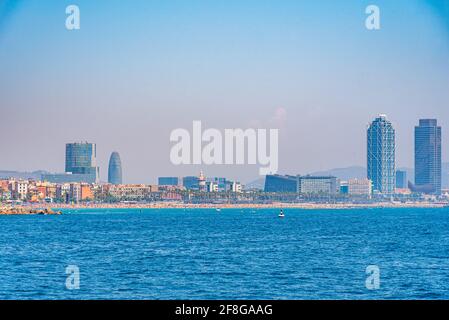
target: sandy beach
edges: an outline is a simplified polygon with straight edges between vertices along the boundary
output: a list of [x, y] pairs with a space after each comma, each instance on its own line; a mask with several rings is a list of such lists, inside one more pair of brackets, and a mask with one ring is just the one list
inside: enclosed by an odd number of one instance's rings
[[[118, 203], [112, 204], [100, 203], [78, 204], [45, 204], [47, 205], [37, 204], [18, 206], [14, 207], [16, 214], [21, 214], [20, 212], [34, 211], [47, 208], [55, 210], [68, 209], [117, 209], [124, 208], [147, 209], [210, 209], [261, 209], [286, 208], [307, 209], [311, 210], [316, 209], [351, 209], [374, 208], [443, 208], [449, 205], [446, 203], [419, 202], [413, 203], [396, 203], [392, 202], [365, 204], [357, 204], [343, 203], [337, 204], [315, 203], [283, 203], [257, 204], [189, 204], [177, 202], [155, 202], [146, 204], [138, 203]], [[0, 214], [8, 214], [2, 212], [11, 212], [12, 208], [0, 207]]]

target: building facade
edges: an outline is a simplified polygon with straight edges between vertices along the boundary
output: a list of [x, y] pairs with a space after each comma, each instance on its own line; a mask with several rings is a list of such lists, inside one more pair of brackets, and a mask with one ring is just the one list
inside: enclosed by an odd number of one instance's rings
[[434, 194], [441, 194], [442, 167], [441, 154], [441, 128], [437, 123], [437, 119], [421, 119], [418, 126], [415, 127], [415, 185], [417, 189], [425, 193]]
[[183, 186], [188, 190], [199, 190], [200, 188], [199, 182], [199, 178], [195, 176], [185, 176], [187, 177], [183, 177]]
[[381, 115], [371, 123], [367, 131], [367, 178], [373, 182], [373, 190], [378, 193], [385, 194], [393, 194], [395, 190], [396, 181], [395, 166], [395, 131], [392, 124], [385, 115]]
[[264, 190], [265, 192], [292, 193], [298, 193], [298, 180], [297, 176], [281, 175], [267, 175], [265, 178], [265, 185]]
[[350, 179], [348, 182], [348, 194], [352, 196], [360, 196], [371, 197], [372, 193], [372, 184], [371, 180], [367, 179]]
[[298, 176], [298, 192], [301, 194], [337, 194], [337, 178], [332, 176]]

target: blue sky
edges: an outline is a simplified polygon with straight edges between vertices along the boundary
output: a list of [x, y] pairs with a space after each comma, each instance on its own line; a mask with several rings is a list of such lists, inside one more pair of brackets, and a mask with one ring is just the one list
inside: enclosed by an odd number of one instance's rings
[[[380, 113], [386, 113], [397, 129], [397, 161], [399, 166], [413, 166], [413, 127], [420, 117], [437, 117], [443, 127], [443, 139], [448, 142], [449, 107], [449, 1], [402, 0], [390, 1], [321, 0], [317, 1], [249, 1], [116, 1], [112, 0], [53, 1], [47, 0], [11, 1], [0, 1], [0, 118], [2, 129], [0, 169], [63, 171], [64, 167], [64, 143], [71, 141], [87, 140], [97, 143], [102, 176], [106, 177], [107, 161], [112, 150], [120, 151], [126, 182], [156, 182], [157, 175], [189, 175], [203, 169], [210, 175], [223, 175], [247, 181], [257, 177], [258, 166], [205, 167], [193, 166], [173, 167], [169, 160], [169, 133], [175, 128], [191, 128], [192, 120], [201, 120], [205, 127], [223, 128], [280, 127], [280, 173], [302, 173], [352, 165], [366, 165], [366, 124]], [[365, 28], [365, 7], [370, 4], [379, 5], [381, 12], [381, 30], [371, 32]], [[73, 32], [65, 29], [65, 7], [77, 3], [81, 12], [81, 29]], [[449, 162], [449, 151], [443, 148], [443, 159]]]

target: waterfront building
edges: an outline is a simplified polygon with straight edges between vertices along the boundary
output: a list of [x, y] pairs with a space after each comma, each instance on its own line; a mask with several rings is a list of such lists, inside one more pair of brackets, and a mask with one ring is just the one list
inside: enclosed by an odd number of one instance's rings
[[80, 193], [81, 191], [80, 197], [82, 201], [86, 201], [90, 200], [90, 201], [94, 200], [94, 196], [93, 191], [90, 185], [88, 184], [81, 184], [81, 188]]
[[367, 179], [350, 179], [348, 182], [348, 194], [351, 196], [362, 196], [371, 197], [372, 193], [372, 184], [371, 180]]
[[183, 186], [188, 190], [199, 190], [199, 178], [195, 176], [185, 176], [187, 177], [183, 177]]
[[198, 180], [199, 190], [202, 191], [206, 191], [206, 178], [201, 170], [199, 177], [198, 176]]
[[71, 183], [70, 186], [70, 191], [69, 195], [70, 199], [71, 202], [78, 203], [81, 199], [81, 185], [78, 183]]
[[312, 194], [336, 194], [338, 189], [337, 186], [337, 178], [332, 176], [308, 176], [274, 175], [267, 175], [265, 179], [265, 192], [289, 193]]
[[267, 175], [265, 178], [265, 185], [264, 190], [265, 192], [292, 193], [298, 193], [298, 180], [297, 176], [281, 175], [276, 174], [274, 175]]
[[349, 194], [349, 182], [347, 181], [340, 181], [339, 188], [339, 193], [345, 195]]
[[209, 192], [217, 192], [219, 191], [218, 186], [219, 185], [215, 182], [211, 181], [206, 181], [206, 191]]
[[298, 176], [298, 192], [301, 194], [336, 194], [337, 190], [337, 178], [332, 176]]
[[442, 165], [441, 156], [441, 128], [437, 123], [437, 119], [421, 119], [418, 126], [415, 127], [415, 185], [417, 190], [430, 194], [441, 194]]
[[118, 200], [135, 201], [139, 201], [148, 200], [152, 193], [158, 192], [158, 186], [139, 184], [128, 184], [126, 185], [112, 185], [108, 186], [107, 191], [108, 195]]
[[406, 171], [398, 170], [396, 172], [396, 189], [407, 189], [408, 187], [407, 173]]
[[206, 181], [207, 182], [212, 182], [216, 184], [217, 184], [217, 186], [218, 192], [222, 192], [231, 191], [231, 186], [232, 182], [223, 177], [215, 177], [211, 178], [207, 178]]
[[178, 186], [179, 184], [179, 178], [177, 177], [159, 177], [158, 180], [158, 185], [161, 186]]
[[62, 184], [57, 184], [56, 187], [56, 198], [63, 201], [63, 202], [68, 203], [70, 200], [70, 183], [64, 183]]
[[385, 115], [381, 115], [371, 123], [367, 131], [367, 178], [373, 182], [373, 190], [382, 194], [393, 194], [395, 189], [395, 131], [392, 124]]
[[27, 199], [29, 186], [29, 182], [25, 180], [20, 180], [18, 181], [14, 181], [12, 193], [14, 198], [18, 200], [22, 200], [22, 201]]
[[7, 180], [0, 180], [0, 191], [7, 192], [9, 191], [9, 181]]
[[112, 152], [111, 156], [110, 157], [108, 169], [108, 183], [117, 185], [118, 184], [122, 184], [122, 165], [120, 156], [118, 152]]
[[242, 191], [242, 186], [240, 182], [237, 182], [233, 181], [231, 185], [231, 191], [235, 193], [241, 193]]

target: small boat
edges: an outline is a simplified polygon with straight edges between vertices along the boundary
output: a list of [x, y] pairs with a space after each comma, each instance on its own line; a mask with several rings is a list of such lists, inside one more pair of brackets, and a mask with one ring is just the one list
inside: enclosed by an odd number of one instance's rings
[[219, 212], [222, 210], [220, 208], [216, 208], [216, 211]]
[[281, 218], [284, 218], [285, 216], [282, 209], [281, 208], [279, 215], [277, 215]]

